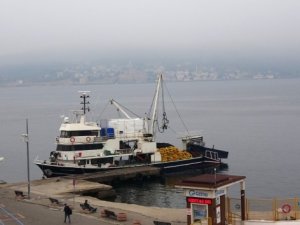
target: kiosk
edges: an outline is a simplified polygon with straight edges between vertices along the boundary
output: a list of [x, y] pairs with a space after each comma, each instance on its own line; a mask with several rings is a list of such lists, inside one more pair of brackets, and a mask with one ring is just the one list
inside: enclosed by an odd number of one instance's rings
[[197, 176], [188, 178], [183, 180], [175, 186], [178, 188], [183, 188], [185, 192], [187, 207], [187, 225], [204, 225], [206, 224], [211, 225], [223, 225], [227, 224], [226, 211], [226, 197], [229, 187], [235, 184], [240, 183], [241, 191], [241, 219], [245, 221], [245, 176], [239, 176], [220, 174], [205, 174]]

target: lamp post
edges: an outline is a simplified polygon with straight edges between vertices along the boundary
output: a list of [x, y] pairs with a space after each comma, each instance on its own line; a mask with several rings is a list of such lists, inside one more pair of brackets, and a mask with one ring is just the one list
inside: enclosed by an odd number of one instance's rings
[[23, 139], [26, 144], [27, 156], [27, 171], [28, 187], [28, 199], [30, 199], [30, 174], [29, 159], [29, 142], [28, 127], [28, 119], [26, 119], [26, 133], [24, 134], [22, 134]]

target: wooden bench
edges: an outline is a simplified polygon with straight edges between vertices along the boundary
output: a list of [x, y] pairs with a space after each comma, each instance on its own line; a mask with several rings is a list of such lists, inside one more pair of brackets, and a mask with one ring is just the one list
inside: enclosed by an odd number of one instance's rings
[[114, 219], [118, 218], [117, 217], [117, 215], [112, 211], [108, 210], [104, 210], [104, 212], [106, 216], [106, 217]]
[[57, 199], [49, 197], [49, 199], [52, 205], [57, 205], [61, 206], [64, 204], [62, 203]]
[[156, 225], [171, 225], [171, 223], [167, 222], [158, 221], [154, 221], [152, 222]]
[[122, 212], [117, 214], [114, 212], [110, 210], [104, 209], [101, 212], [101, 217], [105, 217], [117, 220], [118, 221], [127, 221], [127, 217], [126, 213], [122, 213]]

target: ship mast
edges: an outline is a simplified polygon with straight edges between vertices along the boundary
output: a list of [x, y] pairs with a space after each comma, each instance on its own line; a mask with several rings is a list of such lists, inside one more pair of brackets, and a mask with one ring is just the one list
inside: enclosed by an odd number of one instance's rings
[[[164, 97], [163, 84], [163, 78], [161, 73], [158, 77], [156, 89], [154, 97], [152, 102], [151, 113], [151, 123], [149, 129], [149, 133], [152, 134], [154, 141], [155, 139], [156, 130], [155, 126], [157, 126], [158, 131], [162, 133], [168, 128], [169, 120], [167, 119], [167, 115], [165, 111]], [[162, 101], [162, 105], [163, 115], [161, 128], [158, 124], [158, 103], [160, 95], [161, 93]]]
[[155, 93], [153, 103], [152, 117], [151, 120], [150, 132], [153, 136], [154, 138], [155, 136], [155, 124], [157, 121], [157, 107], [159, 95], [161, 83], [162, 77], [162, 75], [159, 75], [158, 79]]
[[80, 98], [84, 99], [83, 100], [80, 104], [81, 104], [84, 106], [81, 108], [83, 111], [84, 116], [86, 113], [86, 111], [90, 111], [90, 108], [87, 106], [90, 104], [89, 101], [86, 100], [89, 98], [89, 94], [87, 94], [91, 92], [89, 91], [79, 91], [80, 94], [81, 92]]

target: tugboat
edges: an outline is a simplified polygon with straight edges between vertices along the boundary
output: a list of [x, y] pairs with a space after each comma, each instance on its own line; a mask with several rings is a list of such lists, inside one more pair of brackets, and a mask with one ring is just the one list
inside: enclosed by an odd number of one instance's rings
[[[158, 79], [154, 98], [152, 104], [151, 114], [145, 118], [136, 117], [132, 118], [120, 104], [114, 100], [109, 100], [126, 118], [111, 119], [101, 120], [100, 125], [95, 122], [88, 122], [86, 118], [86, 114], [89, 110], [88, 104], [89, 92], [85, 91], [81, 93], [82, 102], [83, 108], [78, 111], [74, 111], [75, 116], [72, 121], [67, 117], [64, 118], [59, 130], [60, 133], [56, 140], [56, 150], [51, 152], [49, 160], [42, 160], [36, 159], [34, 162], [42, 171], [46, 177], [59, 176], [75, 174], [92, 173], [102, 171], [125, 168], [129, 167], [148, 166], [160, 167], [162, 172], [172, 172], [187, 169], [202, 168], [213, 166], [223, 165], [225, 164], [221, 161], [229, 156], [227, 151], [206, 147], [202, 136], [192, 136], [188, 135], [182, 138], [184, 149], [180, 149], [168, 143], [159, 143], [155, 141], [157, 120], [158, 120], [157, 109], [158, 99], [162, 90], [162, 74]], [[160, 131], [168, 128], [168, 120], [165, 112], [163, 112], [163, 125], [159, 127]]]

